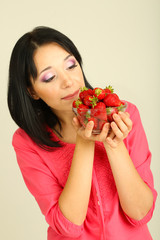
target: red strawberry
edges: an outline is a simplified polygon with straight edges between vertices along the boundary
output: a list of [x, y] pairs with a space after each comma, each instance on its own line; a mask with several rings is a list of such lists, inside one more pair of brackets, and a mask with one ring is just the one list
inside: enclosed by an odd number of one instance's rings
[[98, 119], [92, 116], [91, 115], [91, 110], [89, 110], [86, 114], [85, 116], [86, 118], [84, 122], [85, 122], [85, 126], [89, 121], [93, 121], [94, 123], [94, 127], [93, 128], [94, 130], [97, 129], [98, 125]]
[[88, 120], [88, 122], [91, 121], [95, 122], [94, 123], [93, 131], [94, 129], [95, 131], [98, 127], [98, 119], [97, 119], [93, 117], [89, 117]]
[[113, 90], [112, 86], [109, 85], [109, 86], [104, 89], [105, 93], [106, 96], [108, 93], [113, 93], [114, 92], [114, 88]]
[[113, 119], [113, 115], [114, 113], [118, 113], [118, 109], [115, 107], [109, 107], [107, 108], [106, 108], [108, 120], [110, 122], [115, 121]]
[[73, 108], [78, 108], [79, 105], [83, 103], [82, 102], [80, 99], [80, 97], [78, 100], [74, 100], [72, 104]]
[[88, 112], [88, 107], [86, 105], [82, 104], [80, 104], [77, 109], [77, 113], [80, 115], [82, 115], [86, 114], [87, 110]]
[[79, 95], [80, 99], [83, 101], [84, 98], [88, 95], [93, 95], [93, 93], [92, 89], [88, 89], [87, 87], [83, 87], [82, 89], [81, 87], [81, 91]]
[[92, 89], [88, 89], [87, 91], [88, 95], [93, 95], [93, 90]]
[[74, 100], [72, 104], [73, 108], [76, 108], [76, 100]]
[[[81, 124], [82, 125], [85, 127], [86, 125], [86, 119], [85, 115], [81, 114], [83, 115], [79, 115], [77, 116], [79, 120], [79, 121]], [[87, 120], [87, 122], [88, 122], [88, 121]]]
[[103, 100], [103, 101], [107, 107], [117, 107], [121, 105], [121, 101], [118, 96], [117, 94], [113, 93], [108, 93], [104, 99]]
[[121, 103], [124, 107], [125, 104], [126, 103], [122, 100], [121, 99]]
[[104, 89], [100, 88], [94, 88], [93, 91], [93, 95], [99, 99], [97, 100], [101, 100], [104, 99], [105, 95], [105, 93]]
[[83, 103], [87, 106], [90, 107], [94, 107], [96, 104], [98, 100], [95, 96], [88, 95], [83, 99]]
[[79, 95], [80, 98], [83, 102], [84, 97], [88, 94], [87, 93], [88, 88], [84, 87], [80, 89], [82, 90], [81, 91]]
[[100, 102], [96, 103], [96, 105], [94, 107], [94, 109], [106, 109], [106, 105], [102, 102]]
[[92, 109], [91, 110], [92, 117], [93, 116], [97, 118], [102, 120], [107, 121], [107, 117], [106, 108], [105, 104], [102, 102], [98, 102], [94, 108]]
[[101, 130], [102, 130], [103, 127], [106, 122], [107, 121], [99, 120], [98, 123], [98, 129]]

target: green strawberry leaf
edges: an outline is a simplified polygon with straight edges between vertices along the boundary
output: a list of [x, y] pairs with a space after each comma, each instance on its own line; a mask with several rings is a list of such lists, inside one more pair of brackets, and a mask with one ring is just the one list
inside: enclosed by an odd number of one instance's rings
[[93, 109], [96, 105], [98, 101], [98, 98], [94, 96], [93, 95], [92, 103], [92, 107]]
[[81, 88], [83, 87], [80, 88], [82, 93], [83, 91], [88, 90], [88, 88], [86, 87]]
[[113, 107], [107, 107], [106, 109], [107, 115], [111, 114], [112, 108]]
[[125, 109], [125, 107], [122, 103], [118, 108], [117, 106], [118, 111], [124, 111]]

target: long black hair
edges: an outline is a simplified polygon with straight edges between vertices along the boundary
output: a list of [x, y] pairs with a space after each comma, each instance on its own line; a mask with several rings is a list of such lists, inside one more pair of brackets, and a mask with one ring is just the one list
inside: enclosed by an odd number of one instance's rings
[[67, 36], [56, 30], [51, 28], [42, 26], [34, 28], [33, 31], [29, 32], [25, 34], [18, 40], [13, 49], [11, 56], [9, 68], [8, 98], [8, 105], [11, 116], [18, 126], [24, 130], [38, 145], [47, 150], [51, 150], [53, 146], [54, 147], [61, 147], [60, 143], [51, 139], [49, 132], [45, 126], [49, 125], [48, 126], [53, 129], [57, 123], [61, 126], [60, 122], [57, 116], [53, 113], [48, 105], [42, 100], [34, 100], [28, 92], [28, 88], [31, 87], [31, 76], [34, 80], [37, 76], [37, 70], [33, 58], [34, 53], [37, 48], [45, 44], [54, 42], [62, 46], [66, 51], [74, 56], [78, 62], [82, 70], [86, 87], [93, 88], [87, 81], [82, 68], [82, 59], [79, 52], [74, 44]]

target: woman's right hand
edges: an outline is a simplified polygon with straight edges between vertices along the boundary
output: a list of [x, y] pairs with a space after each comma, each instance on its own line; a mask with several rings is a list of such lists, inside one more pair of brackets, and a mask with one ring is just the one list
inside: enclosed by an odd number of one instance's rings
[[97, 141], [104, 142], [106, 139], [108, 135], [110, 127], [110, 124], [109, 123], [105, 123], [102, 130], [100, 134], [92, 134], [93, 126], [94, 128], [94, 123], [93, 121], [89, 121], [86, 126], [85, 128], [81, 125], [77, 117], [74, 117], [72, 123], [76, 131], [79, 136], [86, 140], [93, 141]]

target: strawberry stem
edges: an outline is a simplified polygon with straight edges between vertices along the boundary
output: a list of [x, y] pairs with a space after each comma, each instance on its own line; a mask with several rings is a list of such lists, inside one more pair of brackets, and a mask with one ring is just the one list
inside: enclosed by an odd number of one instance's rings
[[80, 88], [82, 93], [83, 91], [88, 90], [88, 88], [86, 87], [81, 88], [83, 87]]
[[101, 94], [102, 90], [98, 88], [95, 90], [96, 95], [99, 96]]
[[77, 109], [79, 105], [82, 104], [82, 101], [79, 99], [75, 102]]
[[114, 90], [112, 86], [110, 84], [107, 88], [107, 85], [105, 89], [109, 89], [111, 92], [112, 94], [114, 91]]
[[92, 103], [92, 107], [93, 109], [96, 105], [98, 101], [98, 98], [94, 96], [93, 95]]

